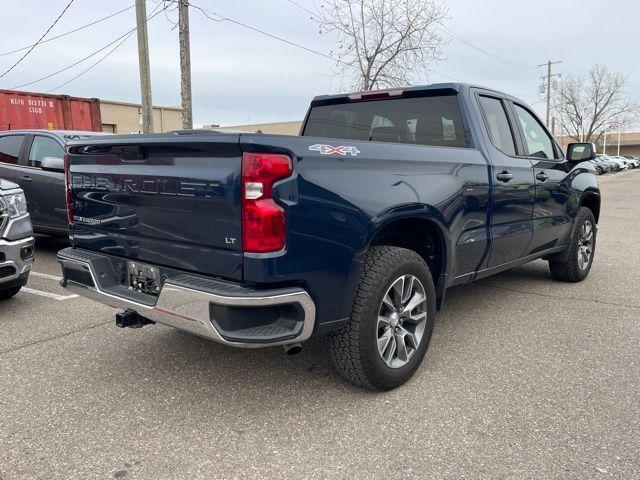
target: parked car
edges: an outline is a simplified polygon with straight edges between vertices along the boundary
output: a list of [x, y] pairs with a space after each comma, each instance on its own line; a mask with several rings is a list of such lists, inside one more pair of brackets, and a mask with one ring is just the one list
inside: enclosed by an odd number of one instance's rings
[[24, 194], [17, 184], [0, 179], [0, 300], [5, 300], [17, 294], [27, 282], [33, 261], [34, 247], [34, 241], [31, 222], [28, 213]]
[[621, 165], [621, 169], [624, 170], [629, 168], [629, 165], [626, 159], [625, 158], [620, 156], [615, 155], [610, 157], [612, 160], [617, 162]]
[[610, 172], [612, 168], [610, 164], [596, 158], [590, 161], [594, 166], [596, 168], [596, 172], [599, 176], [600, 175]]
[[621, 170], [625, 170], [629, 168], [629, 166], [627, 160], [622, 157], [618, 156], [611, 156], [610, 158], [614, 161], [619, 163]]
[[618, 172], [625, 168], [621, 162], [616, 160], [612, 157], [609, 156], [605, 154], [599, 154], [596, 158], [597, 160], [606, 162], [610, 164], [613, 172]]
[[67, 142], [73, 139], [85, 139], [95, 135], [104, 135], [99, 132], [91, 132], [56, 130], [12, 130], [0, 132], [0, 177], [19, 185], [25, 193], [33, 227], [36, 232], [68, 236], [68, 222], [66, 216], [63, 159]]
[[[311, 335], [324, 336], [334, 365], [349, 381], [373, 389], [391, 389], [404, 383], [418, 369], [428, 347], [437, 309], [442, 307], [448, 287], [467, 283], [540, 258], [547, 259], [553, 278], [574, 283], [586, 278], [593, 262], [600, 203], [592, 143], [569, 144], [567, 157], [529, 106], [516, 98], [493, 90], [462, 84], [439, 84], [403, 89], [316, 97], [312, 102], [300, 136], [195, 133], [106, 137], [70, 142], [67, 174], [71, 247], [58, 252], [65, 288], [124, 311], [116, 316], [117, 325], [138, 327], [157, 321], [237, 348], [282, 345], [290, 352], [297, 352]], [[138, 220], [124, 227], [122, 218]]]
[[629, 164], [630, 168], [639, 168], [640, 166], [640, 161], [637, 157], [633, 156], [625, 156], [622, 158], [625, 158]]

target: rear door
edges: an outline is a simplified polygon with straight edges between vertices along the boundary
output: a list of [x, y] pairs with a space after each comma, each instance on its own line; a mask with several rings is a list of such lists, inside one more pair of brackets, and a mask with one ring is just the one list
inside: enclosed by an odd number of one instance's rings
[[568, 171], [561, 152], [553, 138], [535, 115], [526, 107], [517, 103], [512, 103], [513, 112], [517, 120], [517, 126], [523, 142], [525, 156], [532, 162], [536, 185], [535, 201], [533, 219], [534, 235], [530, 249], [531, 253], [545, 250], [564, 243], [569, 235], [571, 227], [571, 221], [568, 213], [570, 209], [568, 204], [571, 193], [570, 183], [567, 179]]
[[60, 142], [55, 137], [47, 135], [30, 135], [26, 145], [25, 152], [17, 168], [18, 177], [27, 197], [29, 211], [37, 212], [33, 221], [39, 227], [63, 231], [67, 231], [66, 206], [64, 187], [64, 173], [41, 170], [41, 164], [43, 157], [55, 157], [62, 158], [64, 154], [64, 149]]
[[491, 233], [492, 247], [486, 268], [498, 266], [520, 258], [528, 253], [528, 248], [533, 236], [532, 220], [535, 194], [535, 184], [532, 164], [530, 159], [518, 157], [519, 138], [505, 99], [491, 92], [478, 92], [476, 96], [485, 126], [484, 133], [491, 164], [492, 197], [491, 218]]

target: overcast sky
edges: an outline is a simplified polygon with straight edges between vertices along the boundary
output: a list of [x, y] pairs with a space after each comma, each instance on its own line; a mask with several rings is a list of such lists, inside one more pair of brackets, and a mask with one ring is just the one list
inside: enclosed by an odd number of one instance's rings
[[[636, 0], [580, 1], [536, 0], [532, 1], [452, 0], [444, 3], [449, 7], [448, 27], [466, 40], [493, 54], [529, 64], [540, 64], [550, 60], [563, 60], [553, 70], [564, 75], [586, 73], [596, 62], [628, 75], [627, 93], [640, 102], [640, 4]], [[213, 22], [191, 8], [191, 39], [194, 123], [242, 124], [302, 119], [309, 101], [314, 95], [339, 92], [342, 85], [331, 60], [289, 45], [229, 22]], [[451, 81], [451, 77], [504, 90], [530, 103], [543, 116], [545, 107], [539, 89], [544, 68], [520, 68], [497, 60], [476, 50], [457, 39], [451, 39], [445, 50], [446, 59], [431, 67], [449, 77], [433, 72], [422, 74], [419, 84]], [[131, 9], [97, 25], [39, 46], [26, 59], [0, 80], [0, 87], [9, 89], [56, 72], [111, 42], [135, 26], [135, 12]], [[309, 20], [309, 14], [285, 0], [192, 0], [194, 4], [321, 52], [329, 52], [335, 45], [332, 37], [318, 34], [318, 27]], [[90, 71], [55, 92], [79, 96], [134, 102], [140, 101], [135, 33], [119, 49]], [[177, 32], [171, 22], [177, 21], [177, 12], [157, 15], [149, 24], [153, 100], [155, 105], [180, 105], [180, 86]], [[2, 53], [34, 43], [70, 0], [4, 0], [0, 47]], [[47, 37], [68, 31], [133, 4], [133, 0], [76, 0]], [[27, 91], [46, 92], [71, 79], [104, 55], [108, 49], [84, 62], [55, 76], [22, 88]], [[24, 52], [0, 56], [2, 72], [11, 66]], [[147, 0], [148, 14], [159, 4], [158, 0]], [[302, 5], [313, 8], [313, 0], [296, 0]]]

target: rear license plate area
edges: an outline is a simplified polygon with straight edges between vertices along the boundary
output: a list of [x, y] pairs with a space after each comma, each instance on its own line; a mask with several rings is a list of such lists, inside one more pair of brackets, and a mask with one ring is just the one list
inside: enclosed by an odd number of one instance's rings
[[129, 261], [127, 263], [128, 288], [137, 292], [154, 296], [158, 296], [161, 288], [161, 281], [160, 272], [157, 267], [137, 262]]

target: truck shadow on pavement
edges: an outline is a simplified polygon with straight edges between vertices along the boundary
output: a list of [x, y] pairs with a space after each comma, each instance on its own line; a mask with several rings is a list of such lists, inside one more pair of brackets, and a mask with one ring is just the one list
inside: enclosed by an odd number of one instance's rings
[[[140, 374], [153, 379], [155, 383], [179, 390], [197, 390], [218, 396], [221, 392], [243, 390], [241, 401], [254, 403], [266, 390], [275, 393], [275, 397], [287, 396], [293, 388], [317, 393], [321, 389], [339, 390], [359, 396], [367, 392], [343, 380], [332, 368], [320, 339], [314, 338], [305, 343], [301, 354], [287, 357], [282, 347], [259, 349], [239, 349], [223, 345], [183, 332], [159, 325], [136, 330], [119, 330], [114, 333], [126, 341], [118, 343], [119, 349], [105, 352], [107, 363], [121, 363], [125, 358], [129, 361], [121, 366], [134, 378]], [[549, 283], [550, 277], [546, 265], [539, 261], [540, 265], [531, 264], [475, 283], [448, 290], [445, 308], [438, 316], [430, 347], [422, 367], [404, 389], [411, 389], [413, 384], [428, 382], [430, 376], [459, 362], [459, 350], [474, 348], [478, 331], [498, 333], [506, 327], [517, 328], [517, 319], [508, 313], [513, 307], [505, 296], [521, 294], [503, 291], [519, 283], [525, 284]]]

